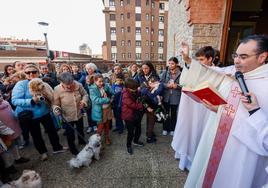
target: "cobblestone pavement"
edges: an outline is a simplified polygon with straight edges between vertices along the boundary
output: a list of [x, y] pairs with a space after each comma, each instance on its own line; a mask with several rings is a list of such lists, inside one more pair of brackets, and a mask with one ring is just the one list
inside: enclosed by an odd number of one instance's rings
[[[187, 173], [183, 172], [178, 169], [178, 161], [174, 159], [174, 153], [170, 145], [172, 138], [171, 136], [161, 136], [162, 124], [156, 124], [155, 131], [158, 140], [156, 144], [147, 144], [143, 147], [133, 147], [134, 154], [130, 156], [126, 150], [126, 131], [121, 136], [116, 133], [111, 133], [111, 137], [112, 145], [103, 147], [100, 161], [93, 161], [88, 168], [86, 167], [76, 170], [70, 170], [67, 161], [71, 159], [72, 156], [69, 151], [65, 153], [55, 154], [54, 156], [46, 135], [46, 141], [49, 151], [49, 160], [42, 162], [39, 159], [39, 155], [33, 147], [33, 144], [21, 151], [23, 156], [30, 157], [31, 161], [28, 163], [22, 165], [16, 166], [19, 171], [16, 177], [20, 175], [23, 169], [32, 169], [40, 173], [43, 183], [43, 187], [48, 188], [56, 188], [83, 187], [106, 188], [106, 187], [125, 188], [131, 187], [140, 188], [154, 188], [163, 187], [178, 188], [182, 187], [186, 179]], [[59, 133], [61, 139], [61, 143], [67, 145], [66, 139], [63, 135], [63, 129]], [[145, 125], [143, 120], [143, 127], [141, 141], [145, 141]]]

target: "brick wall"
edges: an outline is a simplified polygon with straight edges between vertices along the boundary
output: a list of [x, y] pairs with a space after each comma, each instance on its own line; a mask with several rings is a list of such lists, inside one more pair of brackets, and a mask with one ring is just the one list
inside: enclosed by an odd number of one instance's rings
[[204, 23], [202, 24], [209, 23], [213, 24], [216, 23], [222, 23], [223, 14], [223, 10], [225, 5], [225, 0], [186, 0], [185, 5], [188, 12], [188, 23], [195, 23], [199, 24]]

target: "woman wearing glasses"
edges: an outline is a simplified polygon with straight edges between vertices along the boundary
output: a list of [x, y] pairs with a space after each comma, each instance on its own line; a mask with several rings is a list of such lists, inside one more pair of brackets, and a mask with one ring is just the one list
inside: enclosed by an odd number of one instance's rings
[[41, 160], [48, 160], [47, 149], [45, 143], [43, 139], [40, 127], [40, 122], [43, 125], [48, 135], [51, 144], [53, 149], [53, 153], [57, 153], [62, 152], [66, 149], [59, 143], [59, 138], [55, 128], [53, 124], [53, 121], [50, 115], [50, 111], [49, 107], [40, 97], [31, 95], [29, 89], [29, 83], [33, 78], [38, 78], [39, 74], [39, 70], [36, 66], [31, 64], [32, 65], [28, 65], [24, 68], [24, 72], [26, 75], [26, 80], [19, 81], [15, 86], [12, 93], [12, 102], [16, 107], [15, 113], [19, 120], [22, 127], [26, 127], [28, 128], [33, 139], [34, 146], [41, 155]]

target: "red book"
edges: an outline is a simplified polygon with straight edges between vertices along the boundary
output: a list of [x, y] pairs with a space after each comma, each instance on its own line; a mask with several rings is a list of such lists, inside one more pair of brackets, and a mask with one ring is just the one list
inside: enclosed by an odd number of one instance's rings
[[199, 85], [194, 89], [193, 89], [185, 87], [182, 88], [182, 92], [183, 92], [188, 96], [197, 102], [202, 103], [200, 102], [204, 99], [214, 105], [218, 105], [227, 104], [226, 100], [225, 100], [217, 90], [215, 87], [208, 83], [204, 83]]

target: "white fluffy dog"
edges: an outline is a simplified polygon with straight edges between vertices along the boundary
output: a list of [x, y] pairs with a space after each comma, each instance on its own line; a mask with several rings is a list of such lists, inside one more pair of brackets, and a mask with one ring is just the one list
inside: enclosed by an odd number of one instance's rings
[[40, 188], [42, 187], [42, 183], [41, 178], [39, 174], [32, 170], [24, 170], [22, 176], [17, 180], [3, 185], [2, 188]]
[[79, 168], [83, 166], [84, 166], [88, 167], [91, 162], [93, 157], [97, 160], [101, 159], [100, 158], [101, 141], [101, 136], [98, 134], [93, 134], [89, 139], [89, 143], [84, 147], [82, 151], [79, 152], [77, 156], [69, 161], [69, 164], [71, 168]]

